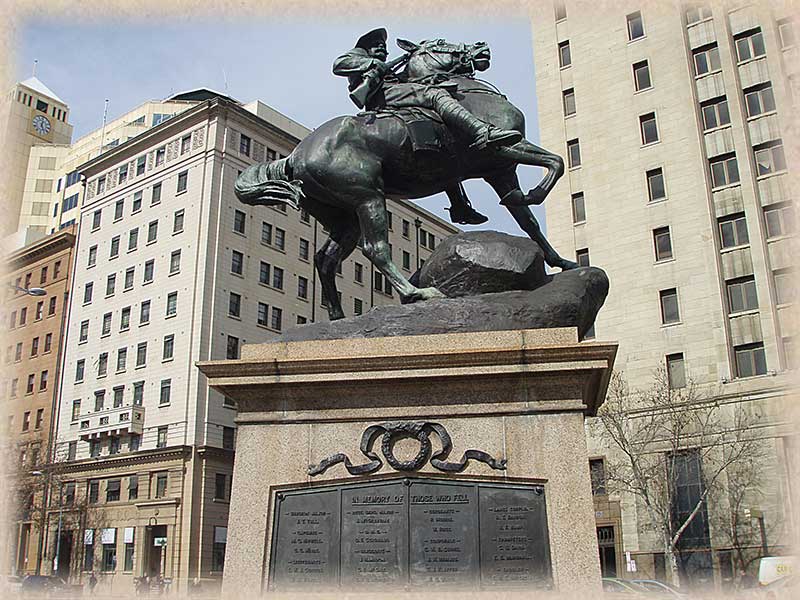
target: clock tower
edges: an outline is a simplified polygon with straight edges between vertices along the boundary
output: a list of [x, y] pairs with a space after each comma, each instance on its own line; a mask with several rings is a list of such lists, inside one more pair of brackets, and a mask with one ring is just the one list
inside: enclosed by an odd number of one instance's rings
[[[51, 161], [29, 160], [33, 146], [68, 145], [72, 140], [72, 126], [69, 122], [69, 106], [35, 76], [15, 85], [6, 95], [0, 119], [0, 137], [4, 137], [5, 147], [0, 159], [5, 177], [0, 184], [0, 192], [5, 199], [0, 208], [0, 239], [7, 237], [19, 228], [21, 211], [26, 214], [51, 213], [50, 207], [58, 200], [58, 178], [60, 174]], [[13, 240], [12, 244], [17, 246], [32, 240], [24, 235], [25, 239]], [[30, 181], [31, 193], [26, 192], [26, 180]]]

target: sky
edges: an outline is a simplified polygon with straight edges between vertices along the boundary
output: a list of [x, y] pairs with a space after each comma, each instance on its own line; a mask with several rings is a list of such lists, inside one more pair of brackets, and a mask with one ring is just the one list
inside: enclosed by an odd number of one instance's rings
[[[220, 20], [163, 18], [136, 22], [110, 18], [88, 22], [38, 17], [20, 23], [16, 31], [16, 76], [21, 81], [31, 76], [36, 59], [36, 76], [70, 106], [70, 121], [75, 126], [74, 139], [102, 126], [104, 102], [109, 99], [108, 120], [121, 116], [144, 102], [201, 87], [211, 88], [246, 103], [258, 99], [307, 127], [314, 128], [333, 117], [358, 112], [347, 96], [347, 80], [331, 74], [332, 60], [352, 47], [361, 34], [381, 25], [389, 30], [389, 59], [401, 54], [394, 41], [396, 37], [412, 40], [443, 38], [453, 42], [487, 41], [492, 51], [492, 67], [481, 76], [499, 88], [526, 116], [527, 138], [536, 143], [538, 135], [533, 57], [530, 20], [524, 16], [472, 19], [368, 18], [329, 19], [278, 19], [274, 17], [226, 18]], [[522, 234], [485, 181], [467, 182], [466, 189], [473, 205], [491, 219], [479, 228]], [[524, 166], [517, 169], [524, 191], [534, 187], [544, 171]], [[447, 199], [442, 195], [416, 202], [447, 220]], [[537, 206], [537, 217], [544, 224], [543, 209]]]

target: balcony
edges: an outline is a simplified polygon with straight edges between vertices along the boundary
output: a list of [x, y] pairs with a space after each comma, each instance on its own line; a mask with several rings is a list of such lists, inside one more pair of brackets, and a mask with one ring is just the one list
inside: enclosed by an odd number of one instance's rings
[[112, 408], [81, 416], [79, 434], [82, 440], [94, 439], [103, 436], [119, 435], [129, 433], [141, 435], [143, 431], [144, 413], [144, 407], [127, 405], [122, 407]]

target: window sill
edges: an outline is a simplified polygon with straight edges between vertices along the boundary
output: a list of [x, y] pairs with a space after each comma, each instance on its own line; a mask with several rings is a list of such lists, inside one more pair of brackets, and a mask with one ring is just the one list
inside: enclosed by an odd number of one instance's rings
[[218, 503], [228, 505], [230, 504], [230, 501], [228, 500], [217, 498], [213, 498], [212, 500], [214, 503]]
[[755, 56], [736, 63], [737, 67], [741, 67], [750, 63], [752, 63], [762, 59], [766, 59], [766, 54], [762, 54], [764, 55]]
[[154, 202], [151, 201], [150, 206], [151, 207], [157, 206], [161, 204], [161, 201], [159, 200]]
[[172, 313], [174, 314], [169, 314], [165, 316], [165, 319], [169, 319], [174, 318], [177, 316], [177, 313]]
[[783, 175], [788, 173], [787, 168], [782, 170], [776, 171], [757, 176], [755, 181], [762, 181], [767, 180], [771, 178]]
[[796, 237], [792, 234], [783, 234], [775, 236], [767, 238], [766, 239], [766, 240], [768, 244], [778, 242], [784, 240], [790, 239], [794, 239]]
[[736, 318], [746, 316], [759, 315], [759, 311], [758, 307], [753, 309], [748, 309], [736, 312], [728, 313], [728, 318]]
[[297, 298], [299, 300], [305, 303], [308, 303], [309, 301], [308, 297], [302, 297], [298, 295]]
[[171, 277], [180, 274], [180, 273], [179, 269], [178, 271], [169, 272], [168, 277]]
[[[171, 406], [171, 402], [167, 402], [165, 403], [159, 403], [158, 406], [159, 408], [163, 408]], [[162, 448], [164, 447], [166, 446], [162, 446]]]
[[712, 194], [729, 189], [735, 188], [737, 187], [741, 187], [741, 181], [733, 183], [727, 184], [715, 187], [712, 186], [711, 190]]
[[582, 168], [582, 165], [575, 165], [577, 166], [572, 166], [568, 167], [568, 171], [571, 172], [576, 171]]
[[138, 325], [139, 327], [146, 326], [150, 324], [150, 321], [146, 321], [144, 322], [140, 322]]
[[96, 267], [96, 263], [92, 264], [87, 265], [86, 269], [88, 270]]
[[232, 232], [233, 234], [246, 239], [247, 235], [243, 232], [241, 232], [236, 230], [232, 230]]
[[560, 65], [559, 70], [562, 71], [570, 68], [571, 66], [571, 62], [570, 64], [564, 65]]
[[649, 206], [654, 205], [658, 205], [664, 203], [668, 200], [668, 197], [665, 197], [656, 199], [650, 200], [649, 199], [647, 205]]
[[660, 144], [661, 141], [662, 140], [658, 139], [653, 141], [645, 143], [642, 143], [640, 147], [642, 149], [651, 147]]
[[586, 224], [586, 220], [585, 219], [583, 220], [573, 222], [573, 226], [581, 226]]
[[662, 323], [660, 327], [663, 329], [675, 327], [683, 324], [684, 323], [680, 320], [668, 323]]
[[147, 365], [145, 364], [141, 364], [143, 365], [137, 365], [135, 366], [135, 370], [140, 370], [146, 368]]
[[720, 250], [720, 254], [723, 254], [749, 248], [751, 244], [747, 243], [749, 244], [745, 244], [727, 247], [722, 247]]
[[174, 357], [171, 357], [167, 358], [163, 358], [162, 360], [162, 364], [165, 363], [169, 363], [174, 361]]
[[703, 130], [703, 134], [705, 135], [714, 133], [728, 129], [732, 129], [732, 127], [730, 123], [722, 125]]
[[676, 261], [677, 260], [673, 257], [671, 258], [659, 260], [654, 261], [653, 265], [659, 265], [668, 263], [672, 263]]
[[108, 260], [110, 261], [113, 260], [117, 260], [115, 259], [119, 258], [119, 254], [114, 254], [116, 255], [110, 255]]
[[172, 233], [173, 236], [177, 235], [183, 232], [185, 230], [181, 229], [180, 230], [174, 231]]
[[139, 208], [137, 209], [132, 210], [132, 215], [137, 214], [143, 209]]
[[101, 339], [107, 338], [111, 336], [111, 332], [109, 332], [101, 334]]
[[153, 240], [149, 240], [146, 242], [146, 246], [150, 246], [156, 243], [158, 241], [155, 239]]
[[633, 93], [633, 95], [635, 95], [642, 94], [651, 90], [655, 87], [651, 84], [650, 86], [645, 88], [639, 89], [635, 89]]
[[777, 115], [777, 110], [772, 110], [756, 114], [758, 115], [748, 116], [745, 121], [749, 123], [755, 121], [756, 121], [764, 117], [775, 115]]
[[716, 70], [707, 72], [699, 75], [695, 75], [695, 79], [696, 81], [702, 79], [712, 76], [719, 73], [722, 73], [722, 69], [718, 69]]
[[176, 197], [180, 195], [186, 194], [188, 190], [184, 189], [185, 190], [178, 191], [175, 193]]
[[128, 254], [130, 254], [134, 252], [138, 249], [138, 246], [135, 247], [126, 249], [128, 250], [125, 252]]
[[112, 223], [116, 223], [122, 221], [123, 219], [123, 217], [121, 215], [120, 217], [114, 218], [112, 221]]
[[147, 285], [152, 284], [154, 280], [152, 278], [151, 280], [143, 281], [142, 285], [144, 286]]
[[131, 287], [123, 288], [123, 293], [129, 292], [133, 290], [134, 289], [132, 285]]
[[244, 278], [243, 274], [234, 272], [235, 271], [230, 271], [230, 274], [241, 279], [245, 279]]
[[129, 331], [130, 329], [129, 325], [128, 327], [122, 328], [120, 328], [119, 333], [123, 333]]
[[99, 374], [97, 375], [97, 379], [105, 379], [107, 377], [107, 373], [102, 373], [104, 374]]
[[[81, 345], [86, 344], [88, 343], [88, 339], [84, 339], [86, 340], [79, 340], [78, 344]], [[17, 361], [15, 362], [19, 362], [21, 361]]]
[[229, 313], [228, 316], [230, 318], [241, 322], [241, 316], [232, 314]]
[[566, 114], [564, 115], [564, 119], [565, 121], [576, 118], [577, 112], [572, 112], [574, 113]]

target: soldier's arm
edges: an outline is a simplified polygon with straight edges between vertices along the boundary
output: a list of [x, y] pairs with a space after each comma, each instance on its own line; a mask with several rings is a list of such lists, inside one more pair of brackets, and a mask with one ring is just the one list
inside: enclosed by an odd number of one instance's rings
[[358, 54], [349, 52], [335, 59], [333, 66], [333, 74], [345, 77], [356, 74], [362, 74], [374, 68], [385, 70], [386, 66], [384, 62], [371, 57]]

